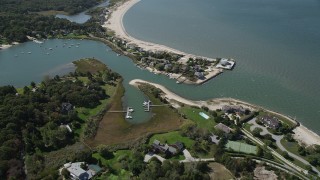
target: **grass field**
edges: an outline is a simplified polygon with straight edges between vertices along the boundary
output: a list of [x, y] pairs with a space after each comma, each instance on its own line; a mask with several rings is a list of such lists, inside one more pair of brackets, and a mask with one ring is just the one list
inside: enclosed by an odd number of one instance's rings
[[[119, 113], [113, 113], [107, 112], [104, 116], [99, 125], [99, 128], [96, 135], [94, 139], [86, 141], [87, 143], [93, 146], [96, 146], [100, 144], [111, 145], [119, 144], [130, 143], [150, 133], [159, 133], [171, 131], [176, 130], [180, 128], [184, 121], [180, 116], [167, 106], [160, 106], [152, 109], [153, 116], [151, 120], [145, 123], [139, 124], [131, 124], [125, 120], [124, 115]], [[112, 111], [122, 109], [122, 97], [124, 93], [124, 89], [122, 85], [115, 91], [117, 92], [111, 103], [112, 105], [108, 111]], [[160, 100], [153, 97], [149, 94], [147, 94], [150, 100], [155, 104], [161, 104]]]
[[[207, 129], [211, 131], [215, 128], [214, 127], [216, 124], [213, 117], [206, 112], [204, 110], [190, 107], [182, 107], [180, 110], [180, 112], [186, 115], [186, 117], [196, 123], [199, 128], [202, 128]], [[199, 115], [200, 112], [204, 112], [206, 114], [211, 118], [207, 119], [206, 119]]]
[[236, 152], [240, 152], [248, 154], [257, 154], [257, 148], [258, 147], [247, 144], [239, 142], [233, 141], [228, 141], [228, 143], [226, 145], [226, 149], [230, 149]]
[[162, 134], [156, 134], [152, 136], [149, 140], [149, 144], [151, 145], [154, 141], [156, 139], [160, 141], [162, 143], [174, 144], [175, 143], [178, 141], [182, 142], [186, 148], [190, 149], [194, 144], [194, 140], [190, 139], [191, 138], [181, 136], [179, 132], [177, 131], [173, 131], [171, 132], [170, 132]]

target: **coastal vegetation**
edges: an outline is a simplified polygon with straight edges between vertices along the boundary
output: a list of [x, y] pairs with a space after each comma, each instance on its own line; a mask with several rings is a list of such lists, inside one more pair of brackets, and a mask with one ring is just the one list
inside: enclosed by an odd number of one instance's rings
[[59, 11], [63, 11], [69, 14], [74, 14], [82, 11], [88, 8], [92, 7], [100, 2], [96, 0], [66, 1], [57, 0], [44, 3], [37, 0], [23, 1], [17, 1], [1, 0], [0, 19], [0, 40], [1, 44], [9, 44], [13, 42], [25, 42], [28, 40], [27, 36], [34, 37], [40, 39], [45, 39], [55, 37], [62, 37], [72, 33], [76, 35], [87, 35], [90, 33], [94, 34], [101, 33], [105, 31], [99, 24], [95, 23], [95, 19], [83, 24], [79, 24], [71, 22], [65, 19], [60, 19], [51, 15], [47, 16], [41, 14], [45, 14], [36, 12], [54, 10]]
[[[62, 77], [56, 76], [51, 79], [47, 78], [38, 85], [32, 82], [30, 86], [24, 86], [22, 94], [19, 94], [15, 88], [11, 86], [5, 86], [0, 88], [0, 104], [1, 148], [0, 146], [1, 153], [0, 162], [1, 160], [0, 172], [2, 177], [5, 176], [9, 178], [24, 178], [22, 154], [32, 159], [33, 158], [43, 159], [45, 154], [61, 149], [67, 146], [72, 146], [75, 142], [81, 140], [76, 130], [86, 124], [86, 120], [80, 118], [78, 113], [75, 107], [82, 108], [93, 109], [101, 104], [102, 100], [110, 98], [111, 94], [106, 94], [106, 85], [114, 83], [119, 77], [105, 67], [102, 71], [96, 71], [96, 74], [77, 72]], [[85, 84], [77, 77], [87, 78], [91, 81], [87, 84]], [[95, 66], [100, 64], [95, 60], [88, 60], [88, 62], [94, 62]], [[36, 174], [31, 175], [34, 171], [28, 171], [31, 178]], [[109, 78], [102, 79], [104, 75]]]

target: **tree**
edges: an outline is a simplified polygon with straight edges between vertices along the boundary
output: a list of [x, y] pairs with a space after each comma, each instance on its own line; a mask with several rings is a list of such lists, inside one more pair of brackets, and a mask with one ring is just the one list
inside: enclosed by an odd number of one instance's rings
[[61, 171], [61, 175], [65, 178], [68, 179], [70, 176], [70, 172], [65, 168], [64, 167]]
[[34, 88], [36, 87], [35, 81], [34, 83], [33, 80], [30, 84], [31, 87]]
[[261, 134], [262, 130], [261, 128], [255, 128], [252, 133], [253, 133], [254, 136], [259, 137], [260, 137], [260, 132]]
[[285, 158], [287, 159], [291, 158], [290, 157], [287, 151], [282, 151], [281, 155]]

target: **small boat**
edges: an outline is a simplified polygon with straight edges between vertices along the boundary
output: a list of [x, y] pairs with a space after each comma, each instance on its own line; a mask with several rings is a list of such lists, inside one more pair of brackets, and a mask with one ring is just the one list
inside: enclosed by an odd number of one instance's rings
[[31, 54], [31, 52], [28, 52], [28, 54]]
[[76, 46], [76, 48], [79, 48], [79, 46]]
[[178, 84], [182, 83], [180, 81], [176, 81], [177, 85]]
[[127, 119], [132, 119], [132, 116], [127, 115], [126, 118]]
[[16, 54], [13, 56], [18, 57], [18, 55]]
[[49, 50], [54, 50], [51, 48], [49, 48]]
[[117, 54], [117, 56], [121, 56], [121, 54]]
[[71, 48], [71, 46], [68, 46], [68, 48]]
[[51, 53], [46, 53], [48, 55]]

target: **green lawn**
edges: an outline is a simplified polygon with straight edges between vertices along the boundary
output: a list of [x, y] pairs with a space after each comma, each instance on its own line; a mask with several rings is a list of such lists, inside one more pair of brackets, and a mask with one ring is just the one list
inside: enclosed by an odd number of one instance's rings
[[170, 132], [162, 134], [157, 134], [152, 136], [149, 140], [149, 144], [151, 145], [154, 141], [156, 139], [160, 141], [162, 143], [174, 144], [175, 143], [178, 141], [182, 142], [186, 148], [190, 149], [194, 144], [194, 140], [190, 139], [191, 138], [181, 136], [179, 132], [177, 131], [173, 131], [171, 132]]
[[[202, 128], [207, 129], [211, 131], [215, 128], [214, 127], [216, 124], [213, 117], [208, 113], [201, 109], [194, 108], [188, 107], [182, 107], [180, 110], [181, 113], [186, 115], [186, 117], [196, 123], [199, 128]], [[200, 112], [202, 112], [209, 116], [211, 118], [207, 119], [206, 119], [199, 115]]]
[[250, 128], [252, 125], [253, 124], [244, 123], [243, 126], [243, 128], [250, 132], [251, 132]]

